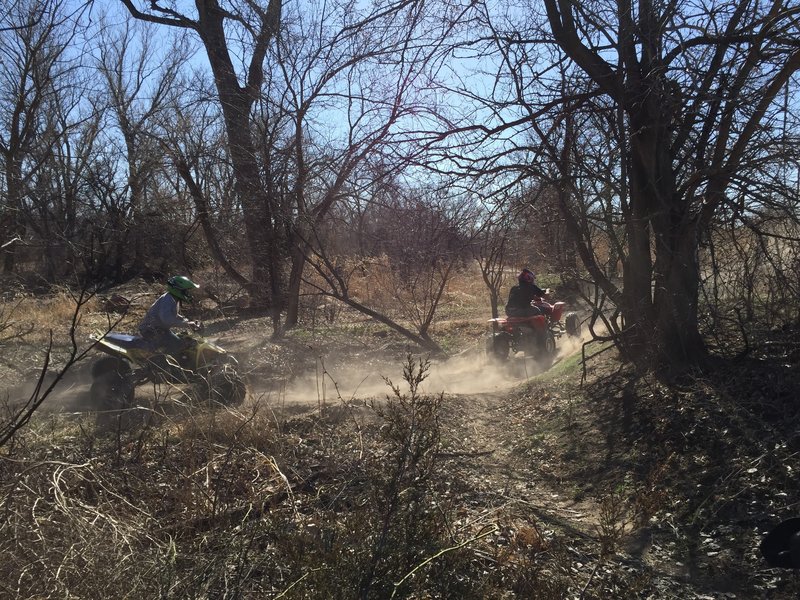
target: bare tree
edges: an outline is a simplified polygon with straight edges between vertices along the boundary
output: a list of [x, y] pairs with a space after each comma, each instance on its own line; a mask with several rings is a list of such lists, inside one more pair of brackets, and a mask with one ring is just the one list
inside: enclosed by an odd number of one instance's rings
[[[705, 26], [697, 35], [694, 22], [698, 15], [684, 15], [675, 7], [660, 8], [644, 1], [633, 8], [620, 3], [618, 27], [612, 33], [617, 43], [615, 64], [608, 61], [580, 30], [574, 8], [564, 1], [545, 0], [549, 23], [557, 43], [567, 55], [620, 110], [624, 129], [630, 216], [626, 221], [628, 253], [624, 263], [624, 288], [619, 299], [637, 345], [653, 348], [665, 363], [701, 361], [706, 352], [698, 327], [699, 266], [698, 243], [708, 230], [717, 212], [729, 202], [728, 191], [740, 185], [739, 174], [756, 160], [768, 158], [760, 148], [774, 147], [778, 139], [768, 123], [781, 111], [775, 102], [793, 74], [800, 70], [800, 49], [792, 39], [797, 29], [800, 8], [779, 0], [761, 7], [742, 0], [718, 14], [699, 15]], [[564, 146], [570, 146], [576, 140], [568, 134]], [[605, 281], [610, 295], [617, 293]]]
[[[119, 30], [101, 26], [99, 38], [102, 50], [97, 57], [97, 68], [101, 76], [111, 116], [104, 138], [117, 150], [125, 162], [123, 179], [126, 183], [123, 193], [128, 197], [126, 216], [130, 270], [135, 274], [147, 267], [147, 252], [154, 246], [162, 246], [165, 240], [157, 238], [158, 222], [147, 218], [148, 214], [159, 211], [157, 193], [158, 173], [163, 170], [163, 161], [156, 139], [161, 114], [173, 102], [181, 87], [180, 70], [190, 56], [190, 50], [180, 38], [165, 47], [157, 47], [153, 38], [143, 34], [143, 27], [135, 21], [126, 21]], [[117, 280], [125, 276], [117, 272]]]
[[[251, 259], [251, 276], [248, 287], [253, 303], [271, 308], [275, 330], [279, 329], [280, 312], [283, 307], [282, 273], [284, 236], [275, 209], [275, 199], [269, 196], [260, 175], [261, 169], [251, 127], [251, 111], [260, 94], [264, 76], [263, 64], [268, 47], [280, 30], [282, 1], [272, 0], [265, 6], [255, 2], [227, 3], [221, 4], [216, 0], [197, 0], [195, 15], [179, 13], [170, 3], [150, 2], [147, 8], [139, 10], [133, 0], [120, 0], [133, 17], [150, 23], [192, 31], [199, 37], [209, 61], [225, 125], [228, 148], [234, 176], [234, 186], [242, 206], [248, 251]], [[238, 50], [248, 54], [241, 69], [237, 69], [233, 57], [233, 44]]]
[[[476, 215], [475, 206], [464, 197], [448, 197], [435, 189], [407, 188], [397, 185], [383, 189], [381, 198], [373, 198], [372, 215], [364, 233], [372, 241], [360, 244], [370, 249], [364, 256], [335, 255], [331, 251], [335, 246], [324, 240], [309, 246], [313, 253], [308, 258], [319, 279], [306, 278], [306, 283], [320, 293], [333, 298], [391, 328], [426, 349], [439, 354], [444, 354], [432, 333], [436, 317], [452, 277], [470, 258], [469, 249], [472, 245]], [[362, 276], [368, 277], [373, 288], [371, 295], [364, 295]]]
[[442, 53], [436, 48], [448, 26], [437, 11], [421, 3], [398, 2], [357, 12], [350, 4], [311, 11], [306, 4], [299, 10], [286, 13], [284, 26], [270, 62], [274, 74], [269, 79], [262, 110], [264, 150], [271, 178], [267, 185], [286, 185], [283, 202], [283, 212], [289, 215], [291, 270], [288, 283], [286, 327], [297, 324], [299, 292], [310, 239], [322, 240], [317, 234], [335, 205], [353, 195], [357, 171], [388, 156], [395, 173], [419, 158], [419, 141], [413, 131], [422, 119], [440, 119], [429, 89]]
[[30, 172], [25, 192], [25, 222], [30, 244], [40, 248], [40, 252], [28, 254], [29, 268], [38, 271], [46, 281], [51, 282], [66, 277], [70, 278], [81, 273], [84, 248], [84, 237], [87, 232], [87, 211], [86, 178], [96, 149], [95, 145], [100, 127], [101, 113], [93, 113], [90, 104], [82, 102], [87, 89], [83, 71], [77, 69], [73, 72], [61, 74], [52, 94], [48, 96], [43, 112], [43, 128], [50, 133], [47, 144], [40, 144], [33, 149], [32, 156], [38, 166]]
[[[490, 122], [474, 129], [486, 139], [502, 138], [511, 149], [487, 158], [485, 165], [498, 166], [498, 156], [506, 160], [505, 166], [552, 183], [559, 191], [559, 203], [569, 231], [579, 240], [578, 251], [591, 276], [623, 315], [619, 339], [628, 356], [663, 364], [691, 364], [704, 361], [707, 351], [699, 329], [700, 245], [722, 210], [735, 210], [732, 193], [767, 178], [785, 146], [780, 124], [784, 122], [783, 92], [800, 67], [800, 55], [796, 35], [800, 7], [781, 0], [763, 4], [743, 0], [688, 13], [682, 4], [659, 5], [648, 2], [574, 3], [564, 0], [545, 0], [544, 21], [484, 10], [488, 38], [496, 49], [497, 81], [492, 97], [474, 99], [494, 112]], [[611, 244], [622, 265], [623, 287], [608, 277], [591, 244], [597, 230], [589, 227], [583, 211], [591, 200], [584, 195], [603, 188], [605, 183], [605, 208], [593, 217], [609, 216], [608, 207], [619, 217], [603, 225], [620, 241]], [[598, 164], [597, 146], [614, 148], [605, 165]], [[756, 193], [745, 194], [747, 204], [760, 202]], [[519, 141], [511, 144], [510, 131], [522, 131]]]
[[476, 244], [474, 248], [474, 255], [480, 269], [483, 280], [487, 287], [489, 294], [492, 318], [499, 317], [500, 291], [505, 281], [505, 270], [509, 256], [509, 235], [513, 224], [510, 214], [502, 211], [495, 211], [481, 225], [476, 237]]
[[[342, 192], [353, 170], [382, 144], [406, 142], [408, 137], [395, 132], [398, 121], [416, 110], [416, 119], [425, 112], [407, 100], [430, 55], [413, 37], [429, 12], [405, 2], [369, 10], [363, 14], [347, 5], [335, 11], [321, 10], [318, 17], [308, 10], [282, 16], [282, 3], [274, 0], [264, 7], [255, 2], [198, 2], [196, 14], [192, 18], [156, 1], [140, 11], [131, 0], [122, 2], [134, 17], [154, 23], [192, 30], [200, 37], [210, 62], [224, 122], [235, 187], [242, 209], [253, 271], [248, 286], [253, 297], [272, 307], [274, 333], [281, 333], [280, 311], [287, 306], [286, 325], [293, 326], [297, 319], [297, 298], [307, 251], [306, 245], [333, 205], [343, 196]], [[242, 71], [238, 73], [231, 59], [233, 33], [248, 41], [235, 47], [249, 54]], [[332, 115], [341, 115], [331, 142], [315, 147], [316, 142], [330, 137], [326, 131], [317, 132], [322, 118], [329, 120]], [[283, 269], [287, 251], [292, 253], [288, 292], [284, 287]]]
[[0, 254], [3, 258], [3, 270], [10, 273], [15, 269], [17, 244], [7, 242], [14, 239], [24, 239], [26, 235], [29, 192], [32, 179], [43, 163], [44, 149], [56, 142], [58, 121], [48, 116], [47, 109], [57, 105], [53, 98], [58, 93], [57, 86], [67, 82], [58, 78], [72, 67], [65, 54], [75, 31], [73, 17], [64, 10], [66, 3], [58, 0], [44, 2], [25, 1], [15, 4], [5, 16], [10, 25], [0, 33], [0, 157], [5, 181], [5, 196], [0, 207]]

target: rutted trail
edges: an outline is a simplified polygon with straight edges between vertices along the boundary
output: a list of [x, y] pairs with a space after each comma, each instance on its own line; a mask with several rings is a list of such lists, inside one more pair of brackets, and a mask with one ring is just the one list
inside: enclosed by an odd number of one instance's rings
[[443, 421], [450, 446], [443, 454], [452, 469], [458, 470], [465, 484], [474, 494], [473, 502], [484, 510], [492, 511], [499, 517], [517, 512], [522, 507], [526, 513], [533, 513], [544, 528], [568, 531], [581, 537], [593, 536], [598, 523], [598, 504], [591, 498], [576, 499], [568, 487], [557, 485], [547, 458], [531, 452], [531, 420], [549, 408], [533, 406], [530, 396], [515, 394], [511, 399], [508, 393], [486, 393], [474, 395], [461, 395], [449, 397], [444, 407]]

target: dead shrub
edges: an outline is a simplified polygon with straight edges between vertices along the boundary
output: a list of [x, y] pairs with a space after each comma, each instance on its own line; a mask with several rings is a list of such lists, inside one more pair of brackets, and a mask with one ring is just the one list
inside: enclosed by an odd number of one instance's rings
[[409, 356], [404, 366], [404, 385], [391, 383], [388, 398], [368, 405], [341, 405], [283, 420], [275, 417], [266, 405], [249, 410], [183, 411], [112, 432], [93, 432], [82, 427], [61, 438], [28, 436], [24, 457], [0, 457], [0, 500], [7, 513], [0, 530], [0, 553], [9, 558], [0, 565], [0, 580], [12, 597], [317, 598], [497, 597], [501, 590], [517, 586], [521, 593], [548, 599], [567, 588], [542, 558], [553, 550], [550, 541], [531, 524], [517, 528], [510, 555], [499, 564], [492, 534], [498, 530], [492, 521], [475, 522], [455, 516], [460, 499], [446, 492], [450, 476], [441, 462], [441, 395], [425, 395], [421, 388], [430, 366]]
[[627, 504], [627, 500], [623, 492], [619, 490], [615, 490], [601, 497], [599, 503], [599, 521], [596, 527], [596, 531], [600, 544], [600, 550], [601, 556], [608, 556], [614, 553], [630, 528], [628, 517], [629, 510]]

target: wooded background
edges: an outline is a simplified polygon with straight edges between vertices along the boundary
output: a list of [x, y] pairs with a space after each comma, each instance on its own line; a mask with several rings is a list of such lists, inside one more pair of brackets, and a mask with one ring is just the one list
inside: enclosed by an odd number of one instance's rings
[[[653, 364], [699, 363], [722, 348], [746, 351], [748, 338], [760, 329], [800, 322], [799, 127], [796, 96], [800, 63], [800, 6], [787, 0], [686, 2], [544, 0], [514, 3], [403, 0], [376, 3], [255, 0], [176, 2], [22, 0], [0, 9], [0, 240], [3, 278], [39, 291], [54, 283], [105, 288], [138, 277], [162, 278], [176, 272], [202, 278], [205, 289], [222, 304], [244, 296], [253, 308], [270, 311], [275, 336], [298, 324], [305, 304], [318, 305], [325, 296], [370, 315], [432, 349], [439, 347], [428, 332], [451, 274], [478, 259], [495, 313], [506, 271], [526, 266], [591, 283], [592, 330], [612, 337], [626, 356]], [[387, 315], [352, 292], [351, 281], [365, 271], [379, 273], [403, 310]]]

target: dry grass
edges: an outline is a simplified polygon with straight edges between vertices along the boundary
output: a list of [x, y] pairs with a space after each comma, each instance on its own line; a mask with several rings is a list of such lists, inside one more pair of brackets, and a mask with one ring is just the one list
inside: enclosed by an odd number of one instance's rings
[[[62, 291], [43, 297], [25, 296], [0, 303], [0, 322], [5, 323], [11, 331], [19, 333], [19, 340], [32, 344], [47, 343], [51, 332], [59, 338], [57, 342], [62, 343], [66, 340], [70, 325], [75, 315], [78, 302], [76, 296], [67, 291]], [[78, 316], [80, 325], [87, 321], [95, 323], [99, 321], [97, 314], [101, 305], [99, 298], [91, 298], [81, 305]]]
[[[61, 354], [72, 345], [73, 338], [80, 348], [89, 343], [89, 334], [112, 329], [119, 331], [134, 331], [148, 306], [157, 295], [159, 288], [137, 283], [120, 291], [128, 298], [135, 300], [125, 312], [108, 312], [106, 296], [88, 296], [82, 299], [78, 293], [65, 289], [40, 296], [19, 293], [0, 300], [0, 347], [4, 346], [4, 360], [0, 366], [0, 378], [15, 378], [11, 372], [26, 373], [41, 363], [45, 351], [50, 345], [52, 334], [53, 354], [57, 366]], [[34, 350], [35, 358], [32, 362], [30, 349]]]
[[[788, 409], [793, 388], [785, 384], [785, 400], [755, 396], [762, 384], [751, 383], [744, 402], [732, 387], [720, 402], [720, 385], [694, 383], [677, 393], [652, 383], [628, 387], [628, 375], [612, 360], [600, 366], [588, 389], [578, 387], [580, 365], [566, 360], [529, 388], [490, 397], [446, 398], [386, 387], [384, 399], [372, 406], [335, 397], [292, 414], [266, 396], [236, 411], [172, 405], [153, 399], [129, 418], [97, 419], [90, 413], [79, 416], [42, 415], [0, 453], [0, 502], [5, 510], [0, 532], [0, 597], [223, 598], [576, 598], [689, 597], [709, 593], [739, 572], [753, 597], [769, 580], [779, 594], [797, 592], [797, 585], [760, 570], [752, 548], [755, 529], [766, 524], [752, 515], [787, 512], [786, 501], [769, 493], [775, 487], [794, 494], [797, 465], [796, 435], [779, 447], [782, 420], [758, 430], [759, 415]], [[436, 334], [463, 345], [482, 329], [485, 304], [479, 283], [464, 272], [452, 281]], [[723, 546], [735, 532], [738, 546], [697, 560], [704, 571], [685, 579], [669, 579], [651, 560], [671, 568], [703, 550], [701, 534]], [[66, 297], [25, 306], [27, 318], [41, 327], [65, 318]], [[626, 553], [631, 527], [645, 529], [657, 542], [646, 561]], [[88, 304], [80, 328], [88, 329], [108, 321], [99, 304]], [[371, 354], [383, 341], [372, 325], [356, 343]], [[288, 365], [308, 332], [299, 331], [294, 345], [275, 346]], [[596, 497], [594, 521], [574, 520], [576, 501], [589, 508]], [[266, 342], [261, 320], [255, 333], [243, 325], [236, 334]], [[131, 329], [147, 302], [143, 300], [118, 328]], [[406, 363], [407, 379], [419, 376], [419, 364]], [[335, 323], [341, 331], [355, 325], [355, 315], [347, 323]], [[462, 405], [462, 423], [452, 419]], [[632, 414], [621, 414], [629, 400]]]
[[261, 405], [246, 413], [204, 411], [176, 416], [163, 415], [128, 426], [94, 430], [84, 422], [54, 445], [40, 425], [24, 432], [16, 454], [0, 457], [0, 494], [6, 511], [2, 529], [0, 576], [5, 594], [18, 598], [55, 597], [278, 597], [415, 597], [426, 590], [443, 597], [480, 598], [496, 584], [482, 581], [480, 563], [471, 562], [473, 549], [484, 545], [485, 527], [453, 527], [455, 507], [441, 496], [447, 476], [439, 460], [441, 398], [419, 395], [416, 385], [425, 377], [423, 368], [410, 360], [405, 369], [412, 386], [408, 395], [395, 388], [384, 405], [335, 408], [295, 419], [275, 419], [269, 408]]

